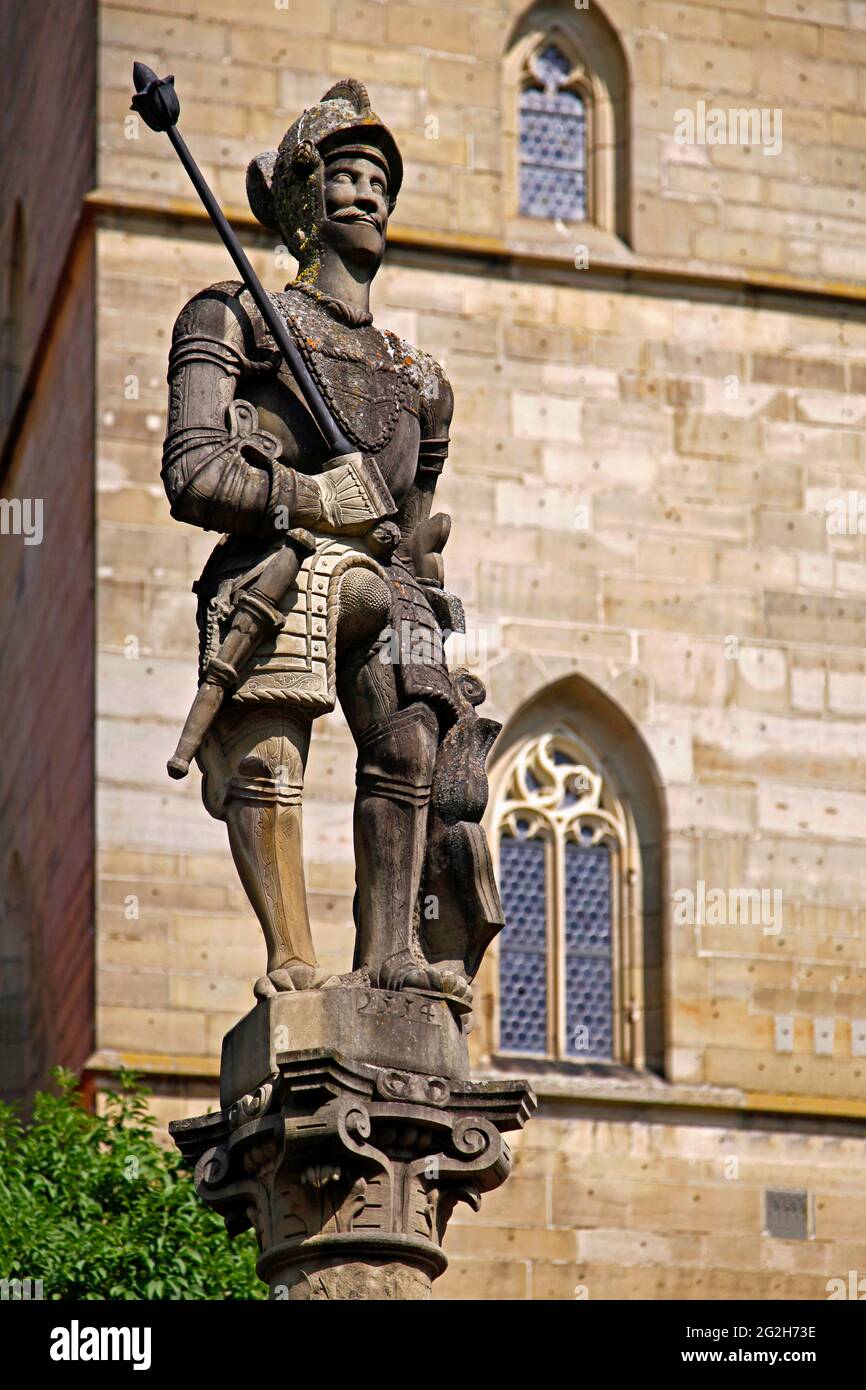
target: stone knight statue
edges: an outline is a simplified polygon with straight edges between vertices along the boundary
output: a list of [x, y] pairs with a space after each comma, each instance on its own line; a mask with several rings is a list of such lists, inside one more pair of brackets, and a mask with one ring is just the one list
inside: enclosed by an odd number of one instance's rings
[[[451, 518], [429, 513], [448, 448], [453, 392], [440, 366], [428, 355], [373, 325], [369, 297], [403, 175], [399, 150], [357, 80], [340, 81], [288, 129], [278, 150], [252, 162], [246, 182], [252, 210], [266, 228], [277, 231], [299, 262], [299, 274], [283, 293], [271, 296], [330, 412], [355, 451], [336, 459], [247, 287], [241, 282], [218, 283], [192, 298], [176, 320], [169, 364], [169, 412], [162, 475], [174, 518], [222, 534], [197, 584], [201, 677], [222, 701], [192, 750], [200, 764], [206, 809], [226, 822], [233, 859], [266, 938], [268, 971], [255, 983], [256, 996], [348, 985], [439, 993], [465, 1009], [480, 958], [503, 919], [481, 820], [487, 797], [484, 761], [500, 725], [475, 713], [485, 694], [481, 681], [464, 671], [448, 672], [442, 635], [463, 625], [459, 601], [444, 589], [442, 556]], [[354, 838], [356, 869], [354, 968], [346, 977], [329, 976], [317, 963], [306, 903], [302, 855], [302, 792], [312, 722], [339, 699], [357, 748]], [[294, 554], [283, 589], [264, 582], [271, 561]], [[228, 649], [244, 651], [244, 662], [227, 659]]]
[[[278, 150], [253, 160], [246, 180], [253, 213], [297, 256], [299, 275], [282, 294], [267, 294], [177, 129], [179, 103], [173, 80], [135, 63], [133, 107], [153, 131], [166, 132], [241, 277], [198, 293], [176, 319], [169, 363], [169, 413], [162, 474], [174, 517], [221, 535], [197, 583], [201, 681], [167, 771], [182, 778], [197, 759], [207, 809], [226, 823], [234, 861], [267, 941], [267, 970], [255, 983], [256, 1004], [223, 1037], [219, 1110], [170, 1123], [170, 1134], [195, 1171], [196, 1191], [236, 1235], [253, 1225], [259, 1244], [258, 1272], [274, 1299], [425, 1298], [447, 1264], [442, 1238], [458, 1201], [473, 1207], [506, 1180], [512, 1164], [504, 1133], [522, 1128], [536, 1101], [524, 1080], [469, 1077], [470, 987], [486, 947], [504, 922], [481, 819], [488, 795], [484, 761], [500, 725], [478, 715], [484, 685], [468, 671], [449, 672], [443, 652], [446, 633], [462, 627], [462, 607], [444, 587], [442, 555], [451, 519], [431, 511], [436, 482], [446, 460], [453, 400], [444, 372], [429, 356], [373, 324], [368, 300], [403, 174], [398, 148], [357, 80], [341, 80], [289, 128]], [[302, 847], [302, 787], [313, 722], [339, 701], [357, 747], [354, 823], [356, 944], [352, 971], [331, 975], [316, 960], [305, 895]]]

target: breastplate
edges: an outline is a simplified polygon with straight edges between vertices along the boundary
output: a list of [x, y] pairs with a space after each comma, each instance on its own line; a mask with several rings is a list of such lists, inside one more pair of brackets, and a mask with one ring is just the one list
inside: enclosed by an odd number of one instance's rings
[[395, 335], [371, 327], [350, 327], [337, 321], [304, 294], [290, 291], [274, 297], [297, 344], [308, 369], [343, 433], [362, 453], [379, 454], [391, 440], [403, 410], [418, 418], [419, 388], [417, 369]]

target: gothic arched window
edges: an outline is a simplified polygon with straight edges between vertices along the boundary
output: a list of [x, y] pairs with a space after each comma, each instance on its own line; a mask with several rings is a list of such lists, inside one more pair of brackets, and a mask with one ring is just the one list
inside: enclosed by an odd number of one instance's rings
[[565, 234], [571, 226], [578, 244], [586, 243], [605, 254], [630, 241], [631, 194], [630, 179], [631, 152], [630, 85], [626, 56], [618, 34], [596, 5], [577, 8], [540, 0], [523, 11], [507, 40], [503, 70], [504, 207], [506, 235], [518, 242], [554, 246], [571, 257]]
[[633, 819], [591, 750], [566, 728], [532, 738], [520, 748], [510, 767], [497, 817], [500, 889], [507, 923], [499, 939], [499, 1051], [568, 1060], [613, 1062], [632, 1060], [626, 1015], [640, 1005], [630, 990], [639, 978], [639, 934], [632, 930], [640, 900], [639, 859]]
[[532, 217], [583, 220], [587, 217], [587, 109], [585, 97], [577, 87], [579, 80], [572, 63], [556, 45], [548, 44], [529, 58], [520, 97], [519, 116], [519, 204], [521, 213]]

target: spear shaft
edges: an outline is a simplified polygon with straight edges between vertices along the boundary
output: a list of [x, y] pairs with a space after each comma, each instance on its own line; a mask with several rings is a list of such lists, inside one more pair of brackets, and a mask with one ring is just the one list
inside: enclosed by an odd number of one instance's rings
[[[173, 778], [185, 777], [224, 701], [225, 694], [236, 686], [243, 670], [265, 636], [280, 630], [284, 618], [279, 605], [299, 572], [305, 556], [315, 551], [315, 538], [308, 532], [299, 529], [286, 533], [285, 544], [272, 555], [253, 586], [242, 589], [237, 598], [229, 629], [217, 653], [208, 663], [175, 752], [166, 767]], [[288, 367], [329, 448], [331, 457], [325, 467], [356, 451], [334, 419], [285, 324], [265, 290], [176, 126], [180, 108], [172, 76], [161, 79], [143, 63], [134, 63], [133, 78], [136, 92], [131, 105], [151, 129], [166, 133]]]
[[151, 129], [166, 133], [196, 191], [286, 363], [294, 376], [303, 397], [326, 441], [333, 457], [351, 454], [355, 448], [340, 429], [322, 396], [285, 324], [263, 286], [200, 170], [176, 124], [180, 110], [172, 76], [161, 79], [144, 64], [136, 62], [132, 71], [136, 92], [131, 105]]

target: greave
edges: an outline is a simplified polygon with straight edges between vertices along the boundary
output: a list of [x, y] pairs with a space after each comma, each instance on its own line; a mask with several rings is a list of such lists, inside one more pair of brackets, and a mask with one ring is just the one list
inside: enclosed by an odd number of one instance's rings
[[316, 962], [304, 886], [302, 836], [302, 810], [299, 799], [297, 805], [252, 801], [234, 795], [225, 806], [231, 851], [243, 885], [263, 930], [268, 954], [267, 974], [295, 961], [314, 966]]
[[427, 705], [415, 704], [371, 728], [359, 743], [354, 828], [357, 881], [358, 927], [355, 967], [367, 967], [374, 981], [380, 980], [386, 961], [395, 956], [425, 964], [416, 943], [417, 906], [426, 849], [428, 812], [438, 737], [437, 717]]

